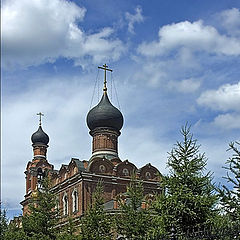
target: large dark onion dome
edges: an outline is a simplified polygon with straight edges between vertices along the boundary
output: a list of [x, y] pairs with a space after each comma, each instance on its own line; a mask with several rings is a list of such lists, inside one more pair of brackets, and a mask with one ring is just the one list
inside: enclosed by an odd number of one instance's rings
[[41, 124], [36, 132], [32, 134], [31, 140], [34, 145], [37, 144], [42, 144], [47, 145], [49, 142], [49, 137], [43, 130], [41, 126]]
[[97, 106], [93, 107], [89, 112], [87, 116], [87, 124], [90, 130], [94, 130], [96, 128], [101, 127], [112, 128], [118, 131], [122, 129], [123, 123], [123, 116], [121, 112], [115, 107], [112, 105], [107, 95], [107, 92], [104, 92], [102, 97], [100, 101]]

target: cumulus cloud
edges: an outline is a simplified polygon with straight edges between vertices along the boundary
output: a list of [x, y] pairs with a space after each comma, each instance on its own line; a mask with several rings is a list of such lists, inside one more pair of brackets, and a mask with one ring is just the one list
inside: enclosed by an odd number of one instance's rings
[[134, 27], [135, 23], [140, 23], [144, 21], [144, 18], [142, 14], [142, 8], [139, 6], [138, 5], [135, 9], [135, 14], [130, 14], [128, 11], [125, 15], [126, 19], [128, 22], [128, 31], [133, 34], [134, 32]]
[[159, 39], [150, 43], [144, 42], [138, 47], [138, 52], [144, 56], [153, 57], [170, 54], [173, 50], [178, 50], [184, 48], [188, 49], [193, 52], [203, 51], [208, 53], [228, 55], [238, 56], [240, 53], [240, 42], [238, 38], [228, 37], [224, 35], [220, 35], [214, 27], [205, 25], [202, 20], [200, 20], [192, 23], [188, 21], [174, 23], [170, 25], [166, 25], [160, 28], [158, 35]]
[[192, 93], [196, 91], [200, 87], [201, 83], [199, 80], [190, 78], [191, 79], [186, 79], [179, 81], [171, 81], [168, 83], [168, 87], [171, 89], [173, 89], [179, 92], [186, 93]]
[[219, 127], [225, 129], [240, 129], [240, 114], [232, 113], [229, 113], [225, 114], [221, 114], [217, 116], [214, 120], [214, 124]]
[[231, 8], [233, 9], [228, 9], [223, 11], [217, 15], [218, 19], [220, 23], [228, 33], [229, 34], [233, 36], [240, 36], [240, 13], [239, 9], [235, 8]]
[[113, 28], [105, 28], [91, 34], [87, 34], [79, 25], [83, 20], [86, 13], [86, 9], [66, 0], [31, 0], [33, 1], [24, 0], [20, 1], [14, 0], [3, 2], [2, 13], [2, 23], [3, 61], [4, 67], [26, 67], [54, 61], [59, 57], [70, 58], [75, 60], [77, 64], [81, 64], [85, 60], [90, 58], [95, 64], [107, 60], [117, 60], [125, 49], [123, 43], [118, 39], [113, 37]]
[[214, 119], [212, 123], [216, 126], [222, 129], [230, 130], [233, 129], [240, 129], [240, 113], [239, 115], [240, 109], [240, 82], [236, 83], [238, 84], [225, 84], [219, 87], [218, 89], [214, 90], [208, 90], [202, 93], [198, 99], [197, 100], [197, 101], [199, 105], [205, 106], [213, 110], [226, 112], [223, 114], [218, 114]]
[[199, 89], [199, 88], [203, 82], [208, 80], [210, 78], [204, 73], [211, 71], [211, 66], [225, 61], [226, 57], [231, 56], [232, 59], [240, 56], [240, 39], [236, 37], [220, 34], [217, 29], [212, 26], [204, 24], [202, 20], [198, 21], [192, 22], [186, 21], [162, 26], [159, 30], [157, 39], [151, 42], [143, 42], [137, 47], [139, 69], [136, 78], [140, 79], [144, 79], [153, 87], [163, 86], [175, 91], [183, 93], [193, 92]]
[[[181, 54], [181, 56], [175, 58], [153, 59], [148, 59], [147, 61], [143, 58], [138, 58], [137, 63], [139, 66], [136, 68], [139, 70], [134, 73], [133, 78], [135, 81], [143, 83], [153, 88], [157, 88], [160, 87], [168, 90], [177, 92], [182, 93], [188, 93], [197, 91], [201, 85], [202, 79], [196, 74], [199, 70], [199, 64], [189, 56], [183, 59]], [[194, 68], [194, 75], [193, 73]], [[187, 62], [190, 61], [190, 63]]]
[[161, 140], [160, 141], [154, 137], [154, 130], [151, 126], [145, 127], [139, 127], [125, 127], [123, 136], [121, 136], [119, 144], [120, 153], [123, 158], [128, 158], [132, 162], [139, 168], [142, 167], [148, 163], [150, 163], [159, 169], [160, 172], [165, 174], [167, 172], [166, 167], [167, 152], [171, 147], [172, 143]]
[[160, 61], [155, 63], [155, 62], [148, 61], [147, 63], [142, 62], [138, 62], [141, 66], [138, 71], [135, 72], [133, 77], [136, 81], [141, 82], [147, 82], [150, 87], [158, 87], [160, 84], [161, 83], [166, 81], [167, 77], [167, 75], [164, 69], [165, 69], [166, 63]]
[[238, 84], [225, 84], [219, 87], [219, 89], [215, 90], [208, 90], [202, 93], [198, 99], [197, 100], [198, 104], [209, 107], [210, 108], [214, 110], [220, 110], [224, 111], [233, 110], [239, 112], [240, 110], [240, 82], [236, 83]]

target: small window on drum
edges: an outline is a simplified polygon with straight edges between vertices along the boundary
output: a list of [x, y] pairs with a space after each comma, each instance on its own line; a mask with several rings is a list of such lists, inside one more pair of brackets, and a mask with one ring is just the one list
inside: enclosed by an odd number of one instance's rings
[[124, 176], [129, 176], [129, 170], [126, 168], [124, 168], [122, 172]]
[[99, 167], [99, 171], [102, 173], [106, 172], [106, 167], [104, 165], [100, 165]]
[[151, 173], [150, 172], [146, 172], [145, 175], [146, 179], [151, 179]]

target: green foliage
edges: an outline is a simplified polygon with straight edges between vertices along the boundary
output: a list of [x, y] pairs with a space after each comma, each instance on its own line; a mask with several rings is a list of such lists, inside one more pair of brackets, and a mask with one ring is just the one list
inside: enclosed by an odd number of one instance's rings
[[92, 199], [92, 203], [81, 220], [81, 238], [79, 239], [86, 240], [108, 240], [112, 239], [112, 227], [111, 220], [110, 216], [105, 213], [103, 207], [104, 202], [103, 197], [103, 188], [101, 183], [98, 183], [98, 184], [94, 193], [93, 194]]
[[224, 168], [227, 170], [227, 176], [223, 178], [225, 178], [231, 186], [229, 187], [223, 185], [221, 189], [218, 189], [221, 200], [221, 204], [223, 208], [223, 213], [228, 220], [228, 225], [236, 225], [240, 226], [240, 152], [239, 147], [240, 143], [238, 142], [234, 142], [236, 143], [230, 143], [229, 146], [230, 146], [229, 150], [233, 151], [233, 155], [227, 160], [226, 165]]
[[1, 209], [0, 214], [0, 238], [3, 239], [3, 237], [8, 228], [8, 224], [7, 223], [8, 221], [6, 215], [6, 211], [4, 208], [3, 212]]
[[154, 209], [157, 213], [158, 230], [160, 234], [165, 232], [169, 233], [173, 232], [178, 233], [184, 233], [190, 231], [196, 227], [205, 226], [214, 219], [215, 213], [214, 208], [216, 204], [217, 198], [213, 193], [214, 187], [211, 182], [212, 178], [209, 172], [205, 174], [206, 160], [204, 153], [199, 152], [200, 145], [197, 144], [197, 140], [195, 140], [190, 132], [190, 127], [186, 126], [181, 129], [181, 133], [184, 139], [180, 142], [177, 142], [175, 146], [169, 154], [167, 165], [170, 171], [170, 175], [162, 178], [162, 184], [164, 191], [157, 199], [154, 205]]
[[21, 228], [17, 226], [13, 223], [14, 224], [9, 224], [8, 227], [7, 231], [5, 231], [4, 236], [3, 238], [0, 239], [9, 240], [31, 240], [31, 239], [27, 237], [22, 228]]
[[57, 240], [76, 240], [81, 238], [75, 234], [78, 232], [79, 232], [79, 230], [76, 224], [72, 218], [70, 217], [69, 216], [67, 223], [64, 227], [61, 228], [61, 232], [57, 235]]
[[1, 210], [0, 215], [0, 239], [7, 240], [28, 240], [28, 239], [23, 230], [23, 229], [18, 226], [15, 222], [9, 223], [8, 224], [8, 220], [6, 216], [6, 210], [4, 209], [5, 210]]
[[143, 200], [144, 202], [143, 188], [142, 183], [138, 180], [137, 180], [135, 175], [133, 175], [130, 183], [128, 187], [125, 195], [119, 196], [118, 201], [119, 206], [120, 204], [120, 213], [115, 215], [116, 229], [117, 233], [125, 237], [126, 239], [131, 240], [137, 239], [139, 240], [147, 238], [148, 232], [151, 226], [151, 222], [150, 211], [141, 208]]
[[42, 188], [38, 192], [36, 198], [32, 198], [32, 202], [29, 206], [30, 214], [23, 217], [23, 229], [27, 236], [33, 239], [39, 239], [37, 240], [45, 239], [43, 240], [52, 239], [56, 239], [56, 231], [55, 227], [59, 219], [59, 211], [55, 207], [57, 204], [56, 196], [52, 193], [50, 189], [51, 187], [49, 178], [44, 178], [42, 181]]

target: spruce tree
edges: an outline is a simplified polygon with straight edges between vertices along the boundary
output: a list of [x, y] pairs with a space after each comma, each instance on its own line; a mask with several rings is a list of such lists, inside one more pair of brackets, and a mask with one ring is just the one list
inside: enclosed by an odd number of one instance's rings
[[211, 175], [209, 172], [205, 173], [207, 161], [204, 153], [200, 153], [199, 149], [200, 147], [190, 132], [190, 128], [187, 124], [180, 130], [184, 140], [177, 142], [169, 154], [167, 165], [171, 174], [162, 178], [162, 186], [164, 190], [162, 194], [158, 198], [154, 205], [154, 209], [158, 215], [157, 220], [157, 225], [155, 235], [164, 233], [186, 233], [197, 228], [205, 227], [213, 218], [215, 214], [214, 209], [217, 199], [213, 192], [214, 188]]
[[6, 210], [4, 209], [0, 211], [0, 239], [3, 240], [27, 240], [27, 237], [24, 232], [22, 228], [13, 221], [11, 224], [11, 222], [9, 223], [7, 218], [6, 215]]
[[31, 238], [27, 237], [27, 236], [23, 230], [22, 227], [18, 226], [13, 222], [8, 225], [7, 229], [4, 233], [2, 238], [0, 239], [7, 240], [31, 240]]
[[[61, 231], [57, 236], [57, 240], [76, 240], [80, 239], [80, 236], [78, 236], [80, 231], [79, 227], [77, 226], [79, 222], [78, 221], [74, 222], [73, 218], [69, 217], [67, 221], [67, 224], [63, 227], [61, 227]], [[79, 220], [78, 218], [77, 220]]]
[[137, 180], [136, 175], [132, 175], [130, 183], [127, 188], [127, 192], [123, 195], [124, 199], [119, 195], [118, 202], [120, 207], [120, 211], [118, 215], [117, 213], [115, 217], [116, 223], [116, 232], [121, 235], [123, 239], [135, 240], [147, 239], [148, 232], [151, 227], [151, 218], [149, 210], [145, 208], [145, 209], [142, 208], [142, 204], [144, 201], [142, 181]]
[[220, 197], [221, 197], [221, 204], [223, 208], [223, 216], [228, 219], [227, 220], [229, 227], [234, 226], [240, 226], [240, 151], [239, 148], [240, 143], [238, 142], [233, 142], [229, 144], [230, 148], [229, 148], [233, 153], [232, 157], [231, 157], [227, 160], [226, 165], [224, 168], [228, 171], [226, 177], [224, 177], [227, 181], [229, 185], [228, 186], [224, 185], [223, 184], [222, 188], [218, 189]]
[[110, 216], [106, 213], [104, 212], [103, 203], [104, 205], [103, 192], [103, 188], [101, 183], [98, 183], [94, 192], [92, 196], [92, 203], [88, 208], [85, 214], [82, 218], [80, 224], [80, 239], [85, 240], [108, 240], [112, 239], [112, 225]]
[[[5, 210], [0, 209], [0, 240], [1, 239], [5, 239], [3, 238], [4, 236], [4, 235], [8, 228], [8, 221], [6, 215], [6, 210], [4, 209]], [[1, 208], [1, 202], [0, 204], [0, 208]]]
[[23, 229], [27, 236], [31, 239], [41, 240], [56, 239], [56, 226], [58, 222], [59, 218], [59, 212], [56, 207], [57, 206], [57, 202], [55, 194], [51, 190], [50, 178], [46, 177], [41, 181], [41, 189], [38, 189], [36, 196], [32, 197], [32, 202], [29, 206], [30, 213], [23, 217]]

